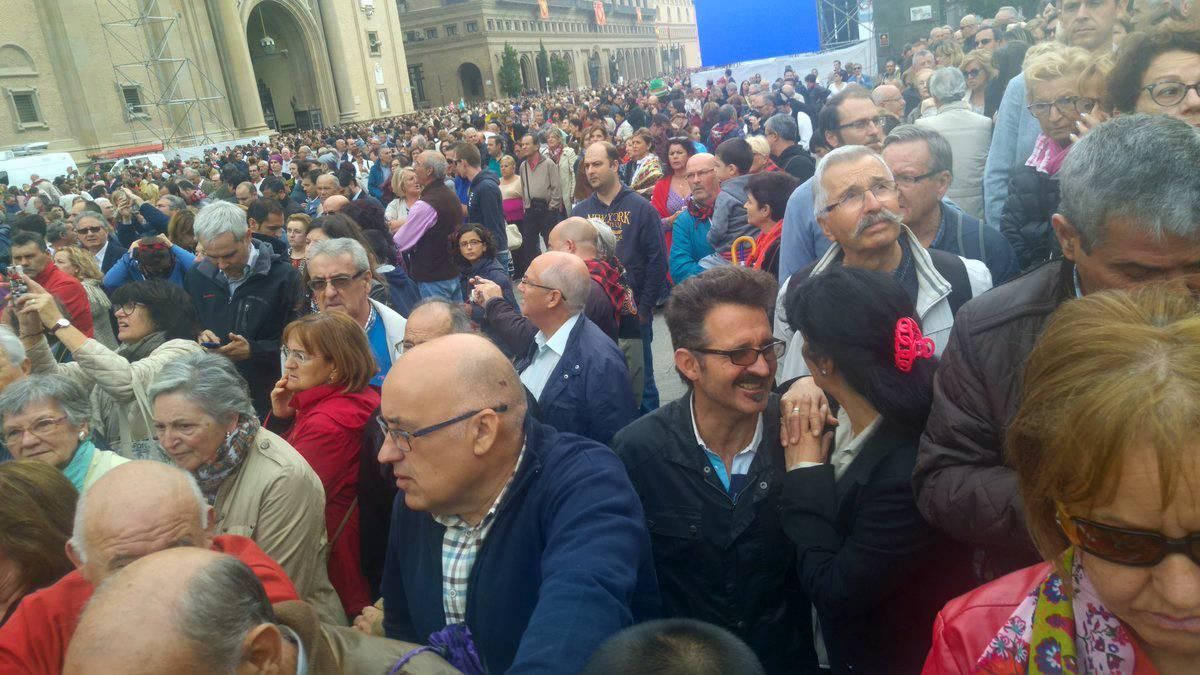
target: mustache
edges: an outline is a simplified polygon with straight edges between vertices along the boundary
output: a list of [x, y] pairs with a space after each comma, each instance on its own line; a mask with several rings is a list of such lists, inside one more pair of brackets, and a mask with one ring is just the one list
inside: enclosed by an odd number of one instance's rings
[[745, 374], [738, 378], [733, 385], [737, 386], [743, 384], [758, 385], [768, 389], [770, 388], [770, 378], [766, 378], [749, 374]]
[[900, 214], [886, 209], [881, 209], [879, 212], [865, 216], [861, 219], [856, 228], [854, 235], [859, 236], [867, 229], [872, 226], [882, 222], [887, 222], [897, 225], [902, 224], [902, 218]]

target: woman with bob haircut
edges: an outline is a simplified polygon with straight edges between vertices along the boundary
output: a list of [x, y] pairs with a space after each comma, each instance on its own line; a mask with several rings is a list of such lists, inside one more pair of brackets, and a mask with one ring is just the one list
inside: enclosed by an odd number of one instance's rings
[[1200, 92], [1196, 89], [1200, 80], [1200, 33], [1195, 30], [1174, 30], [1167, 29], [1146, 33], [1134, 33], [1125, 38], [1108, 81], [1108, 102], [1117, 113], [1141, 112], [1174, 116], [1194, 126], [1200, 127]]
[[0, 550], [0, 601], [0, 628], [26, 595], [53, 584], [74, 568], [66, 553], [66, 542], [71, 539], [78, 492], [61, 471], [46, 463], [32, 460], [21, 460], [0, 463]]
[[271, 392], [272, 424], [291, 425], [281, 436], [312, 466], [325, 491], [325, 520], [330, 549], [328, 575], [348, 616], [355, 616], [373, 600], [361, 570], [359, 547], [359, 515], [357, 511], [359, 459], [365, 427], [380, 404], [380, 394], [368, 385], [378, 369], [365, 333], [355, 320], [341, 312], [323, 312], [302, 317], [285, 327], [282, 337], [283, 375]]
[[1200, 477], [1196, 430], [1200, 424], [1200, 309], [1195, 298], [1174, 286], [1152, 284], [1129, 291], [1102, 291], [1064, 304], [1054, 314], [1027, 361], [1022, 402], [1007, 432], [1006, 447], [1017, 475], [1027, 527], [1045, 562], [1007, 575], [950, 602], [939, 614], [925, 673], [995, 672], [1012, 673], [1064, 672], [1062, 664], [1073, 664], [1078, 673], [1194, 673], [1200, 650], [1200, 513], [1195, 496]]

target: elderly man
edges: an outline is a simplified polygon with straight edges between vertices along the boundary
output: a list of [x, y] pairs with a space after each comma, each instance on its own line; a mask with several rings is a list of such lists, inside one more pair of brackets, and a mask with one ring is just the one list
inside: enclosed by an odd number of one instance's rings
[[393, 157], [393, 149], [385, 146], [379, 149], [379, 159], [372, 164], [368, 177], [368, 192], [370, 196], [378, 200], [383, 204], [390, 202], [394, 197], [391, 188], [391, 165]]
[[406, 320], [404, 328], [403, 350], [408, 351], [414, 347], [439, 337], [454, 334], [471, 334], [475, 332], [471, 319], [460, 303], [456, 303], [437, 297], [421, 299], [413, 308]]
[[984, 555], [983, 577], [991, 579], [1037, 560], [1026, 531], [1016, 475], [1004, 459], [1005, 429], [1019, 402], [1025, 360], [1056, 307], [1072, 298], [1109, 289], [1120, 289], [1155, 281], [1168, 281], [1200, 292], [1200, 232], [1194, 214], [1200, 212], [1200, 174], [1190, 171], [1163, 172], [1163, 167], [1188, 167], [1200, 161], [1200, 139], [1188, 124], [1168, 116], [1123, 115], [1096, 127], [1075, 144], [1058, 175], [1063, 195], [1052, 223], [1065, 259], [1048, 263], [965, 306], [956, 319], [950, 346], [943, 356], [935, 385], [933, 405], [918, 454], [913, 483], [919, 507], [929, 522], [953, 537], [978, 547]]
[[885, 113], [900, 120], [904, 118], [905, 101], [901, 91], [894, 84], [881, 84], [872, 91], [872, 99], [877, 106], [885, 111]]
[[[640, 333], [632, 316], [621, 312], [625, 302], [625, 288], [620, 282], [620, 273], [609, 263], [602, 259], [600, 251], [600, 235], [596, 224], [579, 217], [571, 217], [559, 223], [551, 232], [548, 249], [572, 254], [583, 260], [593, 281], [583, 314], [616, 343], [623, 332], [628, 336], [640, 340]], [[631, 321], [622, 321], [627, 316]]]
[[[300, 673], [310, 672], [383, 673], [417, 645], [366, 635], [352, 629], [321, 624], [313, 608], [302, 601], [273, 602], [251, 568], [233, 556], [193, 547], [181, 547], [149, 554], [119, 571], [97, 590], [81, 617], [65, 659], [63, 673], [132, 672], [210, 672], [214, 671]], [[436, 654], [428, 652], [415, 655], [403, 672], [428, 675], [458, 673]]]
[[[31, 369], [31, 363], [22, 342], [13, 330], [6, 326], [0, 326], [0, 392], [14, 382], [28, 375]], [[11, 460], [12, 456], [4, 444], [0, 441], [0, 463]]]
[[753, 648], [769, 673], [811, 672], [815, 667], [809, 604], [800, 594], [794, 550], [785, 534], [779, 517], [781, 489], [786, 469], [780, 437], [780, 403], [771, 392], [777, 364], [786, 344], [773, 338], [768, 313], [778, 284], [769, 274], [728, 265], [687, 279], [674, 289], [666, 311], [677, 371], [688, 386], [688, 394], [631, 424], [617, 435], [612, 446], [627, 467], [646, 514], [666, 616], [693, 618], [718, 625], [736, 634]]
[[946, 201], [947, 192], [957, 176], [953, 168], [957, 153], [953, 153], [947, 139], [935, 131], [920, 126], [903, 125], [898, 127], [885, 139], [882, 157], [893, 174], [899, 193], [898, 201], [903, 221], [923, 246], [984, 262], [991, 274], [994, 286], [1001, 284], [1019, 274], [1019, 265], [1011, 246], [1002, 234], [985, 226], [973, 216], [960, 210], [953, 202]]
[[916, 119], [916, 125], [935, 131], [943, 136], [954, 149], [953, 181], [949, 190], [949, 198], [965, 212], [977, 219], [984, 219], [983, 176], [991, 141], [992, 127], [991, 119], [972, 111], [969, 101], [964, 100], [967, 94], [966, 82], [961, 70], [955, 67], [937, 69], [929, 80], [928, 88], [937, 105], [937, 113], [934, 117]]
[[343, 196], [341, 192], [341, 188], [336, 175], [332, 173], [323, 173], [317, 176], [314, 182], [315, 186], [316, 197], [319, 203], [318, 215], [326, 213], [325, 206], [325, 202], [329, 199], [335, 196]]
[[12, 264], [22, 266], [24, 274], [42, 287], [63, 305], [70, 320], [62, 319], [47, 331], [51, 334], [72, 325], [89, 338], [93, 336], [93, 319], [87, 293], [79, 280], [56, 266], [42, 235], [26, 231], [19, 231], [12, 237], [10, 252]]
[[295, 317], [302, 298], [298, 272], [291, 264], [274, 253], [270, 245], [254, 240], [248, 226], [245, 212], [238, 206], [224, 202], [215, 202], [203, 208], [196, 218], [194, 228], [197, 240], [204, 248], [205, 256], [188, 271], [183, 285], [192, 298], [203, 330], [200, 335], [201, 343], [232, 360], [247, 382], [256, 411], [263, 417], [271, 410], [269, 395], [281, 372], [279, 342], [284, 326]]
[[24, 598], [0, 631], [0, 673], [61, 673], [64, 658], [77, 622], [95, 587], [136, 559], [167, 548], [194, 547], [232, 554], [250, 566], [274, 603], [298, 599], [297, 591], [282, 569], [249, 538], [235, 535], [212, 536], [215, 513], [203, 498], [193, 476], [168, 464], [150, 461], [131, 461], [109, 470], [86, 491], [77, 506], [74, 533], [66, 551], [77, 569], [53, 584]]
[[[790, 114], [782, 113], [767, 118], [765, 125], [766, 138], [770, 151], [770, 158], [778, 167], [800, 181], [804, 181], [811, 177], [815, 169], [815, 164], [811, 156], [800, 143], [799, 129], [794, 118]], [[807, 147], [807, 138], [803, 144]]]
[[549, 675], [579, 671], [596, 648], [611, 634], [658, 613], [658, 593], [643, 512], [623, 467], [612, 451], [597, 442], [557, 431], [528, 417], [523, 387], [512, 365], [494, 345], [479, 336], [449, 335], [413, 348], [397, 362], [383, 387], [382, 416], [388, 433], [378, 459], [390, 464], [402, 497], [395, 501], [383, 588], [385, 632], [391, 638], [425, 643], [433, 633], [470, 635], [485, 670]]
[[308, 248], [307, 276], [312, 298], [320, 312], [341, 312], [353, 318], [365, 331], [379, 370], [370, 383], [381, 386], [393, 362], [401, 353], [405, 332], [405, 318], [383, 304], [370, 298], [369, 293], [373, 275], [366, 250], [357, 240], [346, 238], [337, 238], [317, 242]]
[[109, 224], [100, 212], [84, 209], [75, 216], [74, 229], [81, 246], [94, 256], [102, 272], [106, 273], [124, 256], [127, 250], [111, 233]]
[[979, 17], [973, 14], [966, 14], [960, 21], [959, 27], [961, 32], [964, 53], [969, 52], [976, 48], [975, 34], [979, 31], [980, 23]]
[[924, 334], [933, 340], [938, 354], [944, 350], [958, 307], [992, 287], [991, 275], [984, 263], [937, 250], [927, 250], [913, 232], [903, 224], [896, 178], [881, 157], [868, 147], [850, 146], [834, 150], [823, 158], [814, 177], [814, 212], [825, 235], [834, 243], [816, 263], [792, 275], [781, 288], [777, 304], [775, 336], [788, 342], [788, 353], [778, 373], [781, 383], [809, 373], [803, 354], [803, 335], [793, 332], [788, 323], [784, 300], [787, 293], [805, 279], [836, 265], [864, 268], [892, 275], [913, 300]]
[[524, 385], [538, 404], [539, 420], [563, 432], [570, 432], [607, 444], [617, 431], [636, 418], [636, 410], [628, 371], [622, 353], [610, 338], [582, 313], [594, 285], [585, 262], [570, 253], [551, 251], [534, 259], [521, 282], [524, 316], [519, 315], [511, 304], [502, 301], [495, 284], [480, 285], [480, 304], [496, 339], [517, 356], [516, 365]]
[[[1027, 90], [1023, 72], [1008, 82], [995, 118], [996, 124], [987, 158], [983, 184], [985, 199], [986, 224], [999, 230], [1010, 181], [1014, 173], [1029, 159], [1040, 131], [1040, 124], [1027, 109]], [[1058, 0], [1060, 25], [1059, 36], [1069, 44], [1086, 49], [1097, 58], [1114, 51], [1113, 30], [1125, 4], [1120, 0], [1092, 0], [1085, 2], [1070, 0]], [[997, 14], [997, 35], [1001, 34], [1000, 19], [1001, 13], [1010, 8], [1002, 8]]]
[[536, 138], [530, 134], [520, 138], [519, 153], [522, 161], [520, 169], [525, 217], [520, 226], [523, 243], [514, 256], [515, 275], [521, 277], [539, 250], [539, 238], [546, 238], [553, 226], [559, 219], [563, 203], [561, 175], [556, 163], [547, 156], [542, 154]]
[[247, 181], [239, 184], [235, 189], [235, 197], [239, 205], [247, 207], [255, 200], [259, 197], [257, 189], [253, 183]]
[[418, 155], [413, 167], [418, 184], [422, 186], [421, 198], [410, 208], [405, 226], [395, 231], [394, 240], [399, 253], [410, 252], [408, 273], [416, 282], [422, 298], [436, 296], [455, 301], [463, 301], [458, 270], [450, 256], [447, 243], [463, 221], [463, 207], [453, 190], [445, 185], [448, 163], [445, 156], [435, 151], [424, 151]]
[[159, 197], [154, 206], [165, 216], [169, 218], [178, 212], [186, 208], [186, 201], [181, 197], [171, 194], [164, 194]]
[[716, 157], [707, 153], [698, 153], [687, 160], [685, 176], [691, 189], [691, 197], [687, 202], [687, 207], [675, 220], [672, 226], [672, 244], [670, 252], [670, 269], [672, 280], [677, 284], [690, 277], [700, 273], [705, 269], [699, 262], [714, 253], [714, 249], [707, 239], [708, 232], [711, 227], [711, 219], [716, 198], [720, 191], [721, 180], [718, 174]]

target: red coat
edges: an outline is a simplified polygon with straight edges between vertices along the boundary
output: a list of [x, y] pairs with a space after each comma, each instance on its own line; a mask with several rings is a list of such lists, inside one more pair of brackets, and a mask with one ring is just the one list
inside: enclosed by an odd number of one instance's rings
[[59, 268], [50, 260], [40, 274], [32, 278], [49, 293], [60, 301], [66, 309], [72, 324], [87, 337], [93, 337], [93, 320], [90, 304], [85, 290], [79, 281]]
[[357, 508], [349, 512], [358, 495], [359, 456], [365, 426], [380, 403], [380, 393], [369, 387], [357, 393], [343, 393], [343, 386], [321, 385], [294, 395], [291, 405], [296, 408], [295, 422], [285, 438], [308, 462], [321, 481], [326, 495], [325, 516], [328, 536], [332, 541], [345, 520], [345, 525], [330, 551], [328, 563], [329, 579], [340, 598], [348, 616], [356, 616], [373, 601], [361, 567], [359, 524], [359, 512]]
[[[53, 585], [26, 596], [0, 630], [0, 673], [25, 673], [48, 674], [62, 672], [66, 650], [81, 614], [95, 588], [76, 571], [72, 571]], [[269, 600], [274, 603], [300, 599], [297, 592], [284, 571], [249, 538], [233, 535], [223, 535], [213, 538], [211, 550], [232, 555], [248, 565], [262, 583]]]

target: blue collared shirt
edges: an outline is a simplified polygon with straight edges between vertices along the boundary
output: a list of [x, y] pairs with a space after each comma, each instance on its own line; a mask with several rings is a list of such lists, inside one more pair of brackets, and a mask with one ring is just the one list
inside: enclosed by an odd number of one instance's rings
[[737, 493], [738, 489], [731, 489], [735, 478], [744, 480], [750, 469], [763, 435], [763, 414], [759, 413], [754, 434], [748, 446], [737, 453], [731, 463], [731, 471], [727, 471], [723, 458], [707, 446], [699, 433], [695, 412], [693, 395], [689, 400], [693, 429], [698, 446], [704, 451], [713, 469], [728, 492]]
[[535, 400], [539, 399], [551, 375], [565, 351], [570, 334], [579, 319], [580, 315], [576, 314], [571, 317], [551, 336], [547, 337], [540, 329], [533, 339], [539, 348], [531, 363], [520, 374], [521, 381], [531, 393]]

